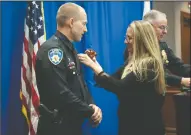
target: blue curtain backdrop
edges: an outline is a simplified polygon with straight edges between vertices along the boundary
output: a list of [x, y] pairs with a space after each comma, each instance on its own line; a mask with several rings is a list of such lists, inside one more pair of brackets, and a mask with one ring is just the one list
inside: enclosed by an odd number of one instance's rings
[[[2, 86], [1, 99], [2, 106], [1, 107], [1, 131], [2, 135], [27, 135], [27, 131], [26, 122], [21, 112], [21, 103], [19, 98], [20, 84], [20, 76], [22, 56], [22, 46], [24, 34], [24, 20], [26, 13], [27, 2], [1, 2], [2, 27], [1, 32], [1, 59], [2, 70], [1, 81]], [[84, 34], [83, 40], [79, 43], [74, 44], [79, 52], [83, 52], [87, 48], [93, 48], [98, 54], [97, 59], [100, 63], [106, 72], [111, 73], [115, 72], [118, 67], [123, 64], [123, 52], [125, 47], [124, 42], [124, 38], [126, 31], [126, 29], [130, 22], [134, 20], [138, 20], [142, 19], [143, 8], [144, 2], [84, 2], [74, 2], [85, 8], [88, 16], [88, 33]], [[101, 125], [97, 128], [89, 128], [85, 122], [84, 127], [85, 134], [100, 135], [117, 135], [118, 127], [117, 111], [118, 103], [117, 97], [113, 94], [103, 89], [94, 87], [93, 75], [91, 70], [85, 67], [84, 66], [86, 80], [95, 102], [103, 111], [103, 119]], [[54, 33], [56, 29], [56, 13], [59, 6], [65, 2], [44, 2], [45, 23], [46, 29], [47, 39], [51, 37]]]

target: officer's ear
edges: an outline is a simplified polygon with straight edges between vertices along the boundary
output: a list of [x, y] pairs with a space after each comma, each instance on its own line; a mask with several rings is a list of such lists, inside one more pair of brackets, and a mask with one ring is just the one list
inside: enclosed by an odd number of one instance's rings
[[69, 20], [69, 24], [70, 28], [72, 28], [74, 24], [74, 18], [70, 18]]

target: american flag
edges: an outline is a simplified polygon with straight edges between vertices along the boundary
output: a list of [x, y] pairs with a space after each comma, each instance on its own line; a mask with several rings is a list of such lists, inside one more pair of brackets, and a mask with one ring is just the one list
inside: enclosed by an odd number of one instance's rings
[[23, 55], [22, 60], [23, 58], [21, 69], [21, 87], [20, 96], [22, 103], [22, 111], [27, 121], [28, 127], [29, 127], [29, 131], [28, 135], [36, 135], [37, 131], [37, 127], [39, 118], [38, 111], [37, 109], [39, 105], [39, 95], [37, 86], [36, 82], [35, 67], [36, 54], [40, 46], [46, 39], [44, 21], [43, 5], [42, 2], [38, 1], [30, 1], [32, 2], [28, 2], [27, 13], [27, 15], [25, 21], [25, 26], [24, 31], [25, 33], [23, 47]]

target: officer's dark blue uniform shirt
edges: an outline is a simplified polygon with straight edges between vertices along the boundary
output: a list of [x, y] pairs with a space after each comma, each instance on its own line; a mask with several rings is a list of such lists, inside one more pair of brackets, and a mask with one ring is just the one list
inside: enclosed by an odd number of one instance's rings
[[182, 77], [190, 77], [190, 70], [191, 68], [189, 64], [184, 64], [184, 62], [179, 58], [175, 56], [173, 52], [168, 46], [166, 43], [167, 42], [159, 42], [160, 46], [160, 48], [164, 64], [165, 73], [166, 83], [171, 86], [179, 86], [181, 85], [181, 81]]
[[83, 78], [80, 63], [77, 57], [77, 53], [72, 44], [63, 34], [58, 31], [54, 35], [42, 45], [39, 49], [37, 53], [36, 64], [35, 69], [36, 67], [36, 74], [37, 84], [40, 96], [40, 102], [51, 110], [57, 109], [63, 118], [68, 116], [72, 119], [79, 119], [90, 118], [95, 111], [88, 105], [92, 103], [92, 99]]

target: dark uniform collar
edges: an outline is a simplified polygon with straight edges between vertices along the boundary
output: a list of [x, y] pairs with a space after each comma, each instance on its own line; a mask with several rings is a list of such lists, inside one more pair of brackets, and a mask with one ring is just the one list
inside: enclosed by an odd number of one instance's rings
[[55, 34], [55, 36], [59, 38], [61, 41], [66, 43], [67, 47], [69, 47], [69, 49], [74, 50], [74, 47], [70, 40], [62, 33], [61, 32], [57, 30]]
[[165, 41], [159, 41], [159, 45], [163, 44], [167, 44], [166, 43]]
[[165, 41], [159, 41], [160, 50], [165, 50], [167, 47], [167, 45]]

